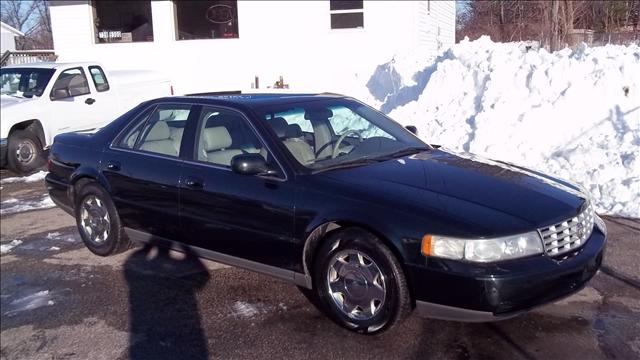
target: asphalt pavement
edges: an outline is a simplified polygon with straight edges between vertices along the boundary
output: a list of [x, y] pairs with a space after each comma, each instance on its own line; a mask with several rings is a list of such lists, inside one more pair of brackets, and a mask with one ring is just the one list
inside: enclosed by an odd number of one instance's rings
[[640, 219], [605, 217], [609, 232], [608, 247], [602, 269], [582, 291], [559, 302], [542, 307], [519, 317], [495, 323], [470, 324], [424, 319], [413, 316], [400, 326], [379, 335], [369, 336], [355, 334], [342, 329], [323, 316], [291, 285], [266, 276], [150, 246], [140, 246], [116, 256], [104, 258], [93, 255], [84, 247], [76, 230], [74, 219], [48, 202], [42, 180], [31, 182], [5, 182], [12, 175], [3, 170], [0, 191], [2, 214], [0, 218], [0, 288], [0, 359], [7, 359], [330, 359], [640, 359]]

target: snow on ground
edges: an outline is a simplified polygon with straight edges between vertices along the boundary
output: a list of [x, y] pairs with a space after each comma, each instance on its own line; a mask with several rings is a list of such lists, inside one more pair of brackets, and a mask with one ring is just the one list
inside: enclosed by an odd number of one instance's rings
[[566, 49], [552, 53], [543, 50], [526, 52], [516, 43], [494, 43], [487, 36], [475, 41], [463, 41], [430, 61], [407, 57], [396, 57], [393, 62], [380, 65], [365, 85], [369, 91], [369, 98], [361, 99], [376, 106], [404, 125], [417, 125], [421, 138], [430, 143], [440, 144], [455, 151], [473, 153], [486, 157], [512, 162], [581, 184], [593, 195], [598, 213], [640, 217], [640, 49], [637, 45], [593, 47], [581, 46], [574, 50]]
[[12, 240], [12, 241], [6, 244], [4, 244], [0, 245], [0, 254], [2, 255], [10, 253], [13, 248], [22, 244], [22, 241], [20, 240]]
[[38, 172], [33, 174], [25, 177], [15, 177], [7, 178], [0, 180], [0, 184], [3, 184], [23, 182], [29, 183], [44, 180], [45, 176], [47, 175], [47, 171], [40, 171]]
[[11, 316], [19, 312], [36, 309], [45, 306], [51, 306], [55, 304], [53, 300], [49, 290], [42, 290], [34, 293], [14, 300], [9, 303], [10, 310], [3, 313], [3, 315], [7, 315]]
[[8, 215], [23, 212], [42, 209], [51, 208], [56, 206], [51, 199], [48, 194], [44, 194], [39, 197], [34, 199], [18, 200], [14, 198], [10, 198], [0, 203], [0, 215]]

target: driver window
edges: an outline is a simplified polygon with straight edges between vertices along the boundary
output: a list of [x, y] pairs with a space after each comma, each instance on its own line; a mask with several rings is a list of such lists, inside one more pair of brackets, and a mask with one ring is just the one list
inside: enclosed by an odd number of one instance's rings
[[53, 87], [51, 94], [51, 98], [52, 100], [85, 95], [90, 93], [89, 85], [83, 69], [81, 68], [72, 68], [64, 71], [60, 74]]

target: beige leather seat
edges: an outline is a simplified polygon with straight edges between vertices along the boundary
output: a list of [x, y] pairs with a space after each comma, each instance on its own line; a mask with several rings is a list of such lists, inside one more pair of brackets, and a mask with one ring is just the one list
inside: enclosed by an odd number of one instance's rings
[[316, 158], [314, 150], [305, 140], [301, 128], [298, 124], [292, 124], [287, 127], [283, 143], [296, 159], [302, 164], [309, 164], [314, 162]]
[[207, 155], [206, 161], [225, 166], [230, 166], [232, 157], [243, 153], [243, 151], [236, 149], [229, 149], [232, 143], [232, 139], [228, 131], [224, 126], [217, 127], [205, 128], [202, 135], [202, 141], [203, 149]]
[[180, 152], [181, 142], [184, 131], [184, 128], [179, 128], [171, 127], [170, 129], [170, 133], [171, 133], [170, 137], [173, 142], [175, 148], [178, 154]]
[[140, 148], [141, 150], [173, 156], [177, 156], [178, 152], [171, 137], [171, 132], [169, 127], [165, 121], [158, 121], [150, 130]]

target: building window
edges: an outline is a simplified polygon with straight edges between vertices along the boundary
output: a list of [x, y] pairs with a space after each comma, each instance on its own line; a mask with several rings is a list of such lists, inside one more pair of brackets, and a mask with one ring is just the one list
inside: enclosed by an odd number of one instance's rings
[[99, 0], [91, 2], [94, 10], [94, 20], [96, 43], [109, 43], [140, 42], [153, 41], [153, 31], [151, 9], [151, 1], [146, 1]]
[[330, 0], [330, 7], [331, 29], [364, 28], [363, 9], [363, 1], [346, 1]]
[[237, 1], [221, 0], [182, 0], [174, 2], [176, 11], [177, 29], [177, 40], [239, 38], [238, 21]]

